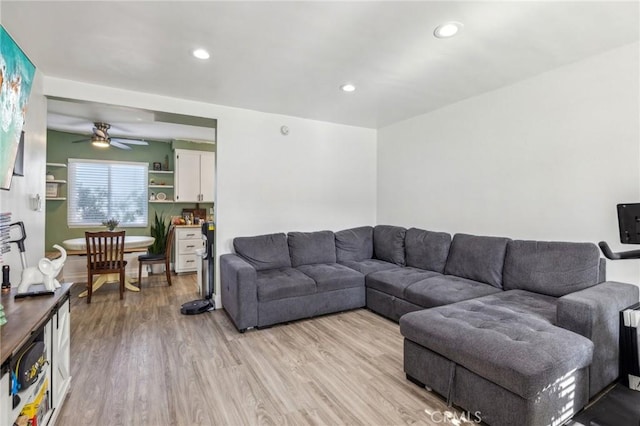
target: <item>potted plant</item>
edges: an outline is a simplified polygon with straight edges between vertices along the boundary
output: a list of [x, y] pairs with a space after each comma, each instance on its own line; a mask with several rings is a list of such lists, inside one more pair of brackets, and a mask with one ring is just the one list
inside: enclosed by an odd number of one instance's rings
[[107, 220], [102, 222], [102, 225], [108, 227], [106, 228], [110, 231], [114, 231], [114, 229], [118, 226], [119, 222], [119, 220], [115, 218], [111, 218]]
[[155, 239], [153, 244], [149, 248], [149, 254], [160, 254], [164, 253], [168, 235], [168, 227], [166, 223], [165, 225], [164, 215], [161, 213], [159, 217], [157, 211], [154, 214], [154, 219], [153, 223], [150, 228], [150, 232], [151, 236]]
[[[154, 214], [154, 220], [150, 228], [150, 234], [154, 239], [154, 243], [149, 247], [148, 252], [151, 254], [162, 254], [165, 252], [168, 233], [168, 227], [165, 223], [164, 216], [161, 212], [159, 217], [157, 211]], [[150, 264], [151, 272], [155, 274], [164, 272], [164, 264]]]

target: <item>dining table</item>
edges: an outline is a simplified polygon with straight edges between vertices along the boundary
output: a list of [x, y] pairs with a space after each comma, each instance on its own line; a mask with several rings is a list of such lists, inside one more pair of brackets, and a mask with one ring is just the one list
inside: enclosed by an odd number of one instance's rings
[[[149, 236], [125, 236], [124, 243], [124, 252], [127, 253], [138, 252], [142, 248], [151, 246], [154, 242], [156, 238]], [[73, 251], [84, 252], [86, 253], [87, 247], [85, 238], [74, 238], [63, 241], [62, 244], [66, 249]], [[119, 281], [118, 274], [102, 274], [94, 281], [92, 291], [94, 292], [107, 282], [115, 282]], [[135, 278], [131, 279], [125, 273], [125, 289], [135, 292], [139, 292], [140, 288], [132, 284], [132, 280], [137, 281]], [[86, 297], [88, 292], [86, 290], [80, 294], [79, 297]]]

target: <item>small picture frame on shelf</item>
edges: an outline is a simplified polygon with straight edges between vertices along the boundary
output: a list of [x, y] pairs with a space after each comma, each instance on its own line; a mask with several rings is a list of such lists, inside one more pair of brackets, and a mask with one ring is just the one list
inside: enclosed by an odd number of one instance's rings
[[153, 162], [153, 170], [156, 171], [161, 171], [162, 169], [162, 167], [161, 162]]

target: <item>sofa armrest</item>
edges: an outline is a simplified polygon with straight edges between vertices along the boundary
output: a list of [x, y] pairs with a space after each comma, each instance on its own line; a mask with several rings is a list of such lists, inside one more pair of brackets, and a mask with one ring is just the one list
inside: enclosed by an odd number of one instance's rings
[[589, 288], [563, 296], [558, 299], [557, 312], [557, 325], [588, 338], [594, 342], [593, 362], [590, 369], [590, 398], [619, 377], [619, 311], [637, 302], [639, 298], [639, 288], [634, 285], [617, 282], [607, 281]]
[[250, 327], [256, 326], [258, 321], [257, 282], [257, 274], [255, 268], [236, 254], [225, 254], [220, 257], [220, 265], [221, 295], [223, 308], [227, 311], [237, 329], [243, 331]]

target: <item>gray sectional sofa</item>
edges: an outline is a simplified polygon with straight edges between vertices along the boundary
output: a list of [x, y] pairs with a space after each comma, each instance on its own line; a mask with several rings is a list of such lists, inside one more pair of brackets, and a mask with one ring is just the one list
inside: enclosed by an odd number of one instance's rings
[[521, 241], [504, 238], [456, 234], [453, 238], [447, 233], [380, 225], [373, 228], [367, 226], [334, 232], [288, 233], [234, 239], [235, 254], [221, 255], [222, 304], [239, 331], [364, 306], [399, 323], [404, 338], [404, 369], [409, 380], [440, 393], [449, 402], [471, 412], [480, 412], [484, 422], [493, 425], [537, 425], [560, 424], [582, 408], [588, 400], [618, 377], [618, 311], [639, 301], [638, 286], [605, 281], [605, 265], [596, 246], [588, 243]]

